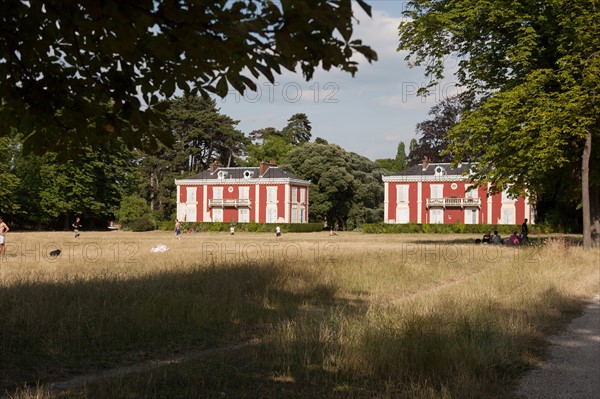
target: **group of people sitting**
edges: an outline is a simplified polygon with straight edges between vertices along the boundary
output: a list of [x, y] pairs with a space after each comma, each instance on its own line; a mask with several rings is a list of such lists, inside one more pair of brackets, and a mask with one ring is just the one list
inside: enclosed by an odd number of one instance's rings
[[496, 229], [492, 235], [490, 231], [483, 235], [483, 239], [475, 239], [476, 244], [484, 243], [493, 244], [501, 244], [518, 245], [528, 240], [528, 231], [527, 220], [526, 218], [522, 226], [520, 236], [515, 229], [512, 234], [509, 238], [503, 240]]

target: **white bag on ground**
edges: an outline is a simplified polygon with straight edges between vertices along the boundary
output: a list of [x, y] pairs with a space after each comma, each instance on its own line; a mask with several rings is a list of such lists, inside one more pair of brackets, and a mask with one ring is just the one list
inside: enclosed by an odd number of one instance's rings
[[169, 249], [170, 248], [163, 244], [159, 244], [151, 249], [150, 252], [155, 253], [160, 253], [165, 252], [169, 250]]

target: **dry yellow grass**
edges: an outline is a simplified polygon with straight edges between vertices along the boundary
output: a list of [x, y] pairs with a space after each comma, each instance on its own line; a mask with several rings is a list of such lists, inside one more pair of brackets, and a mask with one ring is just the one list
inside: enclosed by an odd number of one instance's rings
[[[568, 245], [561, 239], [550, 240], [546, 245], [524, 248], [471, 244], [474, 237], [457, 235], [367, 235], [346, 232], [332, 238], [325, 233], [284, 234], [280, 239], [265, 233], [210, 233], [186, 234], [179, 242], [171, 232], [130, 233], [118, 231], [105, 233], [87, 232], [75, 240], [70, 233], [10, 233], [7, 259], [0, 263], [0, 285], [4, 294], [0, 300], [0, 318], [5, 327], [0, 344], [4, 352], [16, 356], [4, 385], [45, 382], [77, 372], [89, 372], [101, 368], [198, 347], [214, 347], [260, 335], [264, 343], [258, 348], [248, 348], [231, 359], [193, 361], [159, 370], [160, 382], [152, 372], [100, 384], [88, 395], [112, 396], [117, 391], [145, 397], [134, 387], [151, 385], [156, 398], [173, 390], [183, 397], [220, 395], [222, 391], [235, 396], [279, 396], [283, 386], [288, 397], [487, 397], [504, 395], [508, 385], [543, 354], [543, 337], [575, 315], [600, 288], [599, 253]], [[237, 364], [241, 356], [251, 369], [221, 369], [230, 361]], [[161, 243], [170, 247], [166, 253], [150, 253], [150, 249]], [[49, 258], [48, 251], [59, 247], [63, 250], [61, 258]], [[233, 389], [226, 380], [243, 380]], [[183, 379], [189, 386], [183, 391], [177, 391]], [[210, 367], [219, 368], [220, 380]]]

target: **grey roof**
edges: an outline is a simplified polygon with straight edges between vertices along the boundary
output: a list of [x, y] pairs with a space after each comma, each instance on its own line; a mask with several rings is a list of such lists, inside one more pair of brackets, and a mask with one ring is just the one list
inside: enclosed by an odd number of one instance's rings
[[436, 175], [436, 169], [438, 166], [443, 168], [445, 175], [452, 175], [459, 176], [469, 172], [470, 164], [460, 164], [455, 168], [451, 168], [451, 163], [430, 163], [424, 171], [422, 164], [415, 165], [394, 175], [406, 176], [425, 175], [429, 175], [433, 176]]
[[250, 172], [249, 178], [255, 179], [259, 178], [270, 179], [282, 179], [303, 180], [277, 166], [269, 166], [263, 175], [260, 175], [260, 167], [218, 167], [212, 173], [210, 170], [206, 170], [188, 179], [213, 180], [219, 180], [219, 172], [226, 172], [226, 179], [242, 179], [247, 178], [246, 175]]

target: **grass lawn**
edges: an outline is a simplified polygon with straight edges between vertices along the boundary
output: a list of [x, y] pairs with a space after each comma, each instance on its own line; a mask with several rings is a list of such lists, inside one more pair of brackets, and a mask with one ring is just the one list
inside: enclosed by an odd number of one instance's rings
[[[84, 232], [77, 240], [69, 232], [7, 234], [7, 258], [0, 261], [0, 392], [8, 398], [225, 398], [507, 398], [523, 373], [544, 358], [547, 336], [566, 325], [600, 289], [599, 253], [570, 244], [573, 238], [532, 239], [536, 245], [521, 248], [472, 244], [475, 235], [368, 235], [347, 232], [331, 237], [326, 233], [285, 234], [280, 239], [268, 233], [185, 233], [180, 241], [170, 232], [129, 233], [117, 232]], [[160, 243], [170, 247], [164, 254], [149, 251]], [[60, 247], [61, 257], [49, 257], [49, 252]]]

